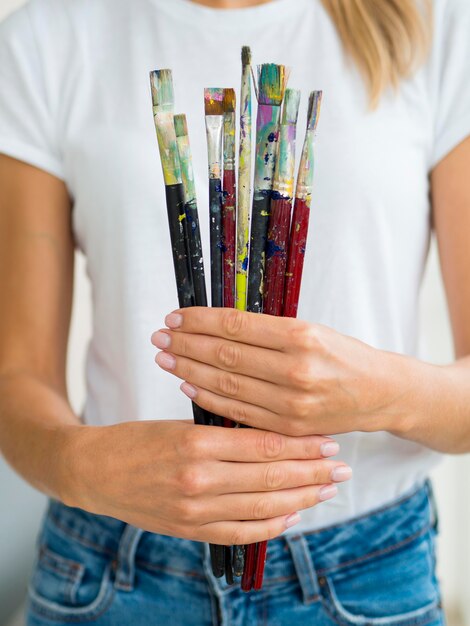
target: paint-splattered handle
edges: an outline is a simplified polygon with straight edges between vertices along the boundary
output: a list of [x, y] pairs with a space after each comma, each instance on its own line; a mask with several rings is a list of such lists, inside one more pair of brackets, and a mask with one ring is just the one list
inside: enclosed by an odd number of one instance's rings
[[277, 316], [282, 315], [283, 311], [284, 287], [287, 262], [289, 232], [292, 206], [292, 201], [289, 199], [280, 198], [272, 200], [271, 205], [270, 225], [268, 231], [266, 258], [266, 274], [263, 309], [264, 313]]
[[308, 233], [310, 213], [310, 204], [303, 200], [297, 198], [295, 202], [294, 211], [292, 222], [286, 276], [284, 300], [284, 316], [296, 318], [297, 316], [304, 262], [306, 243]]
[[223, 216], [223, 289], [224, 307], [231, 308], [235, 307], [235, 279], [236, 257], [236, 218], [235, 214], [236, 208], [236, 193], [235, 170], [224, 170], [224, 193]]

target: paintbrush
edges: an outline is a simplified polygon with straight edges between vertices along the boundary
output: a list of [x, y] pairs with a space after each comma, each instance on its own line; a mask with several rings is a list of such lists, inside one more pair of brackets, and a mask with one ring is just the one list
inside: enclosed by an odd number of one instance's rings
[[174, 115], [174, 121], [177, 143], [185, 200], [186, 229], [189, 248], [189, 255], [195, 300], [195, 306], [207, 306], [207, 298], [203, 256], [195, 187], [191, 152], [186, 115]]
[[[165, 183], [168, 218], [179, 304], [181, 309], [195, 304], [194, 292], [188, 251], [189, 247], [187, 232], [185, 228], [186, 221], [185, 206], [185, 194], [182, 178], [174, 120], [174, 96], [172, 76], [171, 70], [157, 70], [150, 73], [150, 77], [154, 118]], [[214, 420], [219, 419], [192, 403], [194, 420], [196, 424], [213, 425], [221, 425]], [[219, 572], [222, 563], [222, 576], [224, 572], [224, 565], [223, 561], [225, 546], [210, 546], [213, 570]]]
[[222, 206], [223, 202], [222, 189], [223, 134], [224, 122], [224, 89], [205, 89], [204, 93], [207, 142], [209, 169], [209, 189], [210, 223], [211, 274], [211, 303], [213, 307], [223, 307], [223, 293], [222, 252], [223, 244], [222, 237], [223, 233], [222, 226]]
[[223, 182], [223, 307], [234, 308], [235, 303], [236, 227], [236, 174], [235, 170], [236, 154], [236, 142], [235, 138], [236, 122], [235, 114], [236, 98], [234, 89], [225, 89], [223, 102], [224, 112], [224, 145], [223, 149], [224, 159]]
[[288, 243], [294, 191], [296, 131], [301, 93], [297, 90], [286, 89], [280, 130], [279, 151], [276, 166], [271, 202], [266, 255], [266, 275], [263, 306], [264, 313], [277, 316], [282, 315], [286, 266], [287, 262]]
[[293, 216], [290, 235], [289, 250], [286, 275], [284, 301], [284, 317], [296, 317], [297, 315], [303, 269], [305, 251], [308, 232], [314, 177], [314, 148], [315, 134], [320, 114], [322, 95], [322, 91], [315, 91], [310, 94], [308, 114], [307, 128], [299, 170]]
[[251, 64], [251, 49], [245, 45], [242, 49], [242, 77], [240, 107], [240, 136], [238, 182], [237, 234], [237, 259], [236, 282], [236, 308], [240, 310], [246, 310], [247, 275], [248, 271], [249, 227], [249, 218], [251, 199], [252, 137], [252, 87]]
[[[264, 313], [278, 316], [282, 314], [286, 265], [287, 261], [287, 250], [294, 189], [296, 129], [301, 94], [299, 90], [286, 89], [279, 138], [279, 152], [276, 163], [271, 204], [267, 242], [266, 259], [266, 277], [263, 307]], [[258, 590], [262, 588], [266, 558], [267, 542], [259, 542], [256, 550], [252, 588]]]
[[168, 217], [179, 303], [181, 308], [194, 305], [194, 292], [188, 258], [185, 228], [185, 198], [174, 123], [174, 99], [172, 75], [171, 70], [164, 69], [151, 72], [150, 76], [151, 84], [154, 118], [164, 177]]
[[[247, 311], [263, 313], [263, 289], [265, 266], [265, 254], [271, 197], [277, 154], [281, 108], [289, 73], [283, 65], [265, 64], [258, 67], [258, 87], [257, 92], [258, 102], [254, 189], [252, 206], [247, 297]], [[254, 582], [256, 555], [258, 544], [246, 545], [245, 565], [241, 585], [243, 591], [250, 591]]]
[[251, 222], [247, 300], [247, 311], [262, 313], [263, 309], [263, 289], [265, 266], [265, 254], [271, 196], [277, 154], [281, 108], [288, 76], [285, 66], [272, 64], [265, 64], [258, 67], [258, 101], [255, 174]]

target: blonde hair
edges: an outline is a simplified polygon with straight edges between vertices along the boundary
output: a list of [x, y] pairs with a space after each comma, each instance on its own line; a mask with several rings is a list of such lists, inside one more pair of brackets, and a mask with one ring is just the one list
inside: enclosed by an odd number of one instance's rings
[[425, 59], [432, 33], [432, 13], [431, 0], [322, 0], [323, 5], [333, 19], [346, 50], [357, 64], [368, 86], [372, 107], [376, 106], [384, 90], [391, 85], [395, 89], [401, 80], [411, 75]]

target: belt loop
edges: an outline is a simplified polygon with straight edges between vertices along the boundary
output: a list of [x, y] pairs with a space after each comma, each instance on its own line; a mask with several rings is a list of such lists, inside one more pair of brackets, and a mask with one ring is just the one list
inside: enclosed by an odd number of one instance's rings
[[114, 587], [119, 590], [128, 592], [132, 591], [134, 586], [135, 564], [135, 556], [138, 544], [144, 531], [130, 525], [126, 525], [120, 539], [117, 558], [117, 564]]
[[302, 592], [303, 596], [304, 604], [308, 605], [317, 600], [320, 594], [318, 580], [309, 547], [304, 535], [299, 535], [289, 536], [288, 534], [285, 538], [291, 553], [292, 558]]

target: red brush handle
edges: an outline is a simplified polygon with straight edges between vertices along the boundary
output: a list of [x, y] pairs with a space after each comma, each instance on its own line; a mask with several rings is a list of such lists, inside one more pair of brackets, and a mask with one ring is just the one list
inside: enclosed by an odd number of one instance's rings
[[250, 591], [253, 586], [255, 575], [256, 558], [257, 546], [260, 544], [250, 544], [246, 546], [245, 560], [245, 564], [242, 578], [241, 583], [241, 589], [246, 592]]
[[290, 223], [292, 208], [292, 201], [289, 199], [280, 198], [272, 200], [271, 205], [271, 211], [268, 235], [266, 257], [266, 274], [264, 300], [264, 313], [277, 316], [282, 315], [283, 307], [285, 277], [287, 262], [287, 253]]
[[297, 198], [295, 201], [290, 240], [285, 284], [284, 303], [284, 317], [297, 317], [298, 308], [304, 261], [305, 251], [309, 225], [310, 211], [310, 205], [303, 200]]
[[223, 262], [223, 283], [224, 307], [230, 308], [234, 308], [235, 304], [235, 279], [236, 257], [236, 220], [235, 216], [236, 192], [236, 185], [235, 170], [224, 170], [223, 185], [224, 192], [223, 215], [223, 229], [224, 239]]
[[[272, 226], [268, 239], [273, 242], [271, 249], [268, 242], [268, 258], [266, 286], [265, 312], [274, 315], [288, 317], [297, 317], [306, 243], [308, 231], [310, 214], [310, 206], [304, 200], [296, 199], [295, 203], [289, 242], [288, 237], [290, 210], [290, 203], [284, 200], [274, 200], [271, 206]], [[254, 575], [252, 581], [252, 588], [258, 590], [262, 588], [266, 558], [267, 542], [258, 543]], [[285, 276], [280, 277], [279, 272], [282, 267], [286, 270]], [[281, 306], [284, 298], [284, 307]], [[287, 255], [287, 264], [285, 260]]]

